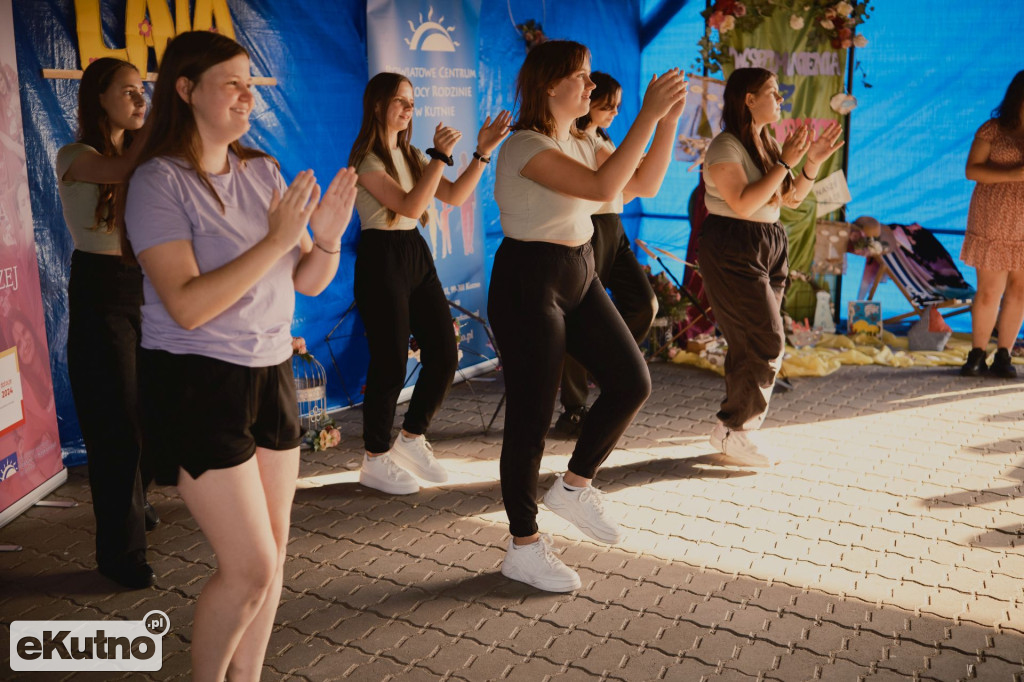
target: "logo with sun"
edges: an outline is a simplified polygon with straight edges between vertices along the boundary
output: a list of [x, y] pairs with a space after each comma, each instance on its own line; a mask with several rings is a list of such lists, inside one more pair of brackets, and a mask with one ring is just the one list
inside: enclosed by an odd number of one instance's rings
[[0, 460], [0, 481], [6, 480], [19, 472], [17, 456], [16, 453], [12, 453], [9, 457], [2, 460]]
[[419, 17], [420, 23], [418, 27], [409, 21], [409, 26], [413, 33], [412, 37], [405, 40], [411, 50], [438, 52], [454, 52], [456, 47], [461, 44], [452, 39], [451, 32], [455, 30], [454, 26], [443, 26], [444, 19], [443, 15], [433, 20], [434, 9], [431, 5], [425, 21], [421, 13]]

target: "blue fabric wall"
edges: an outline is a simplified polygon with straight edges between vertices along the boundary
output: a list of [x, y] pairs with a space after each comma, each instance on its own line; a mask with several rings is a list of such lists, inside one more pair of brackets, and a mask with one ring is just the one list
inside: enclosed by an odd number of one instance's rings
[[[365, 3], [354, 0], [311, 0], [304, 2], [273, 2], [269, 0], [228, 0], [238, 37], [251, 51], [254, 75], [277, 77], [279, 86], [258, 89], [249, 142], [276, 156], [287, 179], [306, 168], [313, 168], [320, 179], [329, 178], [346, 160], [361, 117], [361, 95], [367, 79]], [[17, 0], [13, 7], [33, 211], [62, 444], [70, 463], [81, 463], [81, 440], [66, 371], [67, 307], [67, 269], [73, 247], [62, 219], [52, 163], [58, 148], [73, 140], [78, 81], [41, 79], [42, 68], [78, 69], [73, 0]], [[512, 22], [541, 21], [548, 37], [578, 40], [593, 48], [593, 68], [609, 71], [626, 84], [639, 82], [638, 0], [589, 0], [585, 3], [546, 3], [535, 0], [482, 3], [480, 36], [480, 118], [513, 104], [514, 81], [526, 49]], [[352, 277], [358, 229], [350, 229], [344, 240], [341, 266], [333, 284], [316, 299], [298, 296], [293, 333], [306, 337], [311, 351], [328, 367], [328, 404], [341, 407], [349, 403], [333, 371], [324, 338], [352, 302]], [[369, 353], [356, 312], [353, 326], [332, 348], [344, 368], [348, 392], [357, 403]], [[480, 201], [487, 230], [487, 273], [502, 232], [491, 190], [494, 169], [488, 168], [481, 182]], [[103, 0], [103, 29], [108, 46], [124, 45], [124, 0]], [[635, 118], [638, 98], [624, 101], [622, 120]], [[463, 145], [472, 145], [477, 131], [464, 131]], [[612, 131], [620, 137], [626, 132], [616, 124]]]

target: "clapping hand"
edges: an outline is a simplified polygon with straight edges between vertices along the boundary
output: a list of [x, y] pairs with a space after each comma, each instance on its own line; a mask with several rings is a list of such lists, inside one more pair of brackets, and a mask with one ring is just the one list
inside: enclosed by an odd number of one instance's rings
[[829, 158], [833, 153], [843, 146], [844, 142], [842, 138], [843, 132], [842, 126], [838, 122], [833, 120], [826, 127], [809, 145], [807, 152], [807, 158], [809, 163], [813, 163], [819, 165]]
[[477, 152], [483, 156], [490, 156], [491, 153], [509, 133], [512, 120], [512, 116], [510, 112], [506, 110], [502, 110], [492, 121], [489, 115], [478, 133]]
[[320, 190], [312, 170], [306, 170], [299, 173], [281, 196], [277, 189], [273, 190], [268, 212], [268, 239], [274, 241], [285, 252], [293, 248], [299, 241], [319, 201]]
[[808, 149], [811, 143], [811, 132], [806, 124], [801, 124], [788, 135], [783, 143], [780, 156], [783, 162], [791, 167], [796, 166], [804, 156]]
[[659, 76], [654, 76], [649, 84], [642, 103], [641, 112], [646, 111], [657, 119], [663, 118], [677, 105], [681, 102], [684, 106], [688, 84], [679, 68], [674, 68]]
[[462, 136], [461, 132], [453, 128], [445, 126], [440, 121], [435, 130], [433, 141], [433, 147], [446, 156], [451, 156], [452, 151], [456, 143]]
[[679, 119], [683, 113], [686, 105], [688, 92], [688, 82], [684, 77], [683, 84], [684, 88], [683, 95], [669, 110], [663, 119], [670, 121], [675, 121]]
[[319, 203], [311, 215], [310, 220], [314, 240], [319, 244], [331, 250], [338, 245], [350, 221], [357, 191], [356, 187], [357, 175], [353, 167], [341, 168], [331, 182]]

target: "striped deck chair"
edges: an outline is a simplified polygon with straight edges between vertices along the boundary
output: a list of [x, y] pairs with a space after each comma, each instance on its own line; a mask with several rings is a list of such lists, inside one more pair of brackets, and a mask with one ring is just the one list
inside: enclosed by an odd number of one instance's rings
[[883, 225], [881, 239], [891, 247], [891, 251], [881, 256], [872, 256], [866, 265], [861, 286], [861, 298], [866, 287], [870, 287], [866, 299], [871, 300], [884, 277], [889, 276], [914, 310], [882, 320], [884, 324], [892, 324], [914, 316], [923, 316], [930, 306], [945, 310], [942, 317], [949, 317], [970, 311], [975, 290], [964, 279], [947, 251], [927, 229], [919, 225]]

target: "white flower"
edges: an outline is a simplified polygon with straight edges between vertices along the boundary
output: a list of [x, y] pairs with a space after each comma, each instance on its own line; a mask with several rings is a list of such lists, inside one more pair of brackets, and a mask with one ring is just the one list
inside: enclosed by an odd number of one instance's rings
[[853, 39], [853, 44], [857, 47], [862, 48], [867, 46], [868, 42], [867, 38], [861, 34], [857, 34]]
[[735, 17], [731, 15], [727, 15], [723, 20], [719, 30], [722, 34], [723, 33], [730, 31], [735, 27]]
[[827, 30], [831, 30], [834, 29], [834, 24], [831, 20], [827, 19], [823, 19], [820, 23], [821, 26]]
[[834, 8], [838, 14], [844, 17], [849, 17], [853, 11], [853, 7], [848, 3], [844, 1], [841, 1], [836, 4]]
[[795, 14], [790, 16], [789, 24], [792, 30], [799, 30], [804, 28], [805, 23], [803, 18]]

